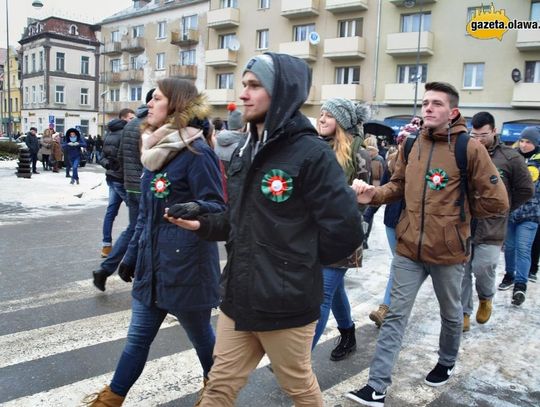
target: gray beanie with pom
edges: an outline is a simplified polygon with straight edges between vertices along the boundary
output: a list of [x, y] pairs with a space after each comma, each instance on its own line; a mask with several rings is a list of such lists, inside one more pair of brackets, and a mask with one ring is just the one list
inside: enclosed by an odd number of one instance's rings
[[364, 103], [356, 103], [344, 98], [333, 98], [326, 101], [321, 107], [321, 111], [326, 111], [332, 115], [340, 126], [346, 131], [350, 133], [354, 133], [358, 125], [362, 124], [370, 118], [371, 112], [369, 106]]

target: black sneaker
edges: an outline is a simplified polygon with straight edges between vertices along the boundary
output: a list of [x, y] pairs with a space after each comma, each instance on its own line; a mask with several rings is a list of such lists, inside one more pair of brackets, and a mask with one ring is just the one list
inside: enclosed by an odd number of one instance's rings
[[528, 279], [531, 283], [532, 282], [536, 283], [537, 281], [537, 274], [529, 273]]
[[383, 407], [385, 402], [386, 392], [380, 393], [376, 391], [370, 386], [366, 384], [363, 388], [349, 392], [345, 396], [346, 398], [355, 402], [362, 405], [376, 407]]
[[108, 275], [105, 271], [100, 269], [100, 270], [93, 271], [93, 285], [101, 291], [105, 291], [105, 284], [108, 277]]
[[519, 306], [525, 301], [526, 295], [526, 290], [527, 288], [525, 284], [521, 283], [516, 283], [514, 287], [512, 300], [512, 304], [518, 306]]
[[425, 383], [433, 387], [441, 386], [441, 385], [445, 384], [453, 373], [455, 365], [449, 366], [445, 366], [439, 363], [437, 363], [433, 370], [429, 372], [425, 379]]
[[501, 290], [507, 290], [512, 287], [514, 283], [514, 279], [506, 274], [505, 275], [501, 283], [499, 284], [498, 289]]

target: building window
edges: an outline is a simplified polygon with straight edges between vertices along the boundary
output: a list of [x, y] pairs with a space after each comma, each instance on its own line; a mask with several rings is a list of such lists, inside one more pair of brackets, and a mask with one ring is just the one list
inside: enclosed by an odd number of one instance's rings
[[142, 25], [137, 26], [133, 27], [132, 32], [132, 34], [133, 38], [142, 37], [144, 36], [144, 26]]
[[229, 48], [230, 43], [231, 41], [236, 39], [236, 35], [234, 34], [225, 34], [223, 35], [219, 35], [218, 40], [218, 48], [222, 49]]
[[56, 70], [59, 71], [65, 71], [65, 54], [63, 53], [57, 52], [56, 55]]
[[476, 12], [476, 10], [481, 10], [484, 12], [489, 12], [490, 10], [490, 6], [488, 5], [479, 5], [475, 7], [471, 7], [467, 8], [467, 20], [465, 21], [469, 22], [471, 20], [473, 16]]
[[121, 68], [121, 60], [119, 59], [112, 59], [111, 61], [110, 59], [111, 68], [111, 72], [115, 73], [120, 72]]
[[55, 103], [63, 104], [64, 102], [64, 86], [58, 85], [55, 88]]
[[525, 64], [525, 76], [524, 81], [528, 83], [536, 83], [540, 82], [540, 61], [526, 61]]
[[89, 57], [87, 56], [82, 56], [81, 59], [81, 74], [84, 75], [88, 75], [89, 73]]
[[270, 30], [267, 29], [263, 30], [257, 30], [257, 35], [256, 39], [257, 43], [256, 48], [259, 49], [268, 49], [269, 45], [269, 31]]
[[[24, 87], [24, 103], [27, 104], [29, 103], [29, 91], [28, 87]], [[5, 111], [9, 110], [7, 108], [6, 100], [8, 99], [4, 99], [4, 109]]]
[[182, 23], [181, 21], [182, 27], [182, 32], [186, 34], [188, 30], [192, 29], [196, 30], [198, 27], [198, 16], [196, 15], [189, 15], [191, 16], [186, 16], [182, 17]]
[[156, 56], [156, 70], [161, 70], [165, 69], [165, 53], [157, 53]]
[[34, 84], [31, 89], [32, 89], [32, 103], [36, 103], [37, 102], [37, 98], [36, 87]]
[[44, 98], [44, 85], [39, 85], [39, 102], [42, 103], [45, 101]]
[[31, 55], [31, 63], [32, 68], [31, 72], [36, 72], [36, 55], [37, 54], [33, 53]]
[[420, 21], [421, 23], [421, 31], [430, 31], [431, 27], [431, 13], [417, 13], [415, 14], [401, 15], [401, 32], [418, 32], [420, 28]]
[[234, 77], [233, 73], [225, 73], [221, 74], [217, 74], [216, 78], [217, 86], [218, 89], [234, 89]]
[[58, 133], [62, 133], [63, 134], [65, 130], [65, 119], [56, 117], [55, 120], [55, 129]]
[[88, 90], [90, 89], [86, 88], [81, 88], [80, 91], [80, 104], [83, 105], [88, 105]]
[[293, 41], [306, 41], [308, 38], [310, 33], [314, 31], [315, 31], [315, 24], [309, 24], [305, 25], [293, 26]]
[[26, 74], [28, 73], [29, 65], [29, 60], [28, 55], [25, 55], [24, 58], [24, 73]]
[[164, 21], [160, 21], [162, 22], [158, 22], [157, 27], [157, 38], [160, 39], [165, 38], [166, 36], [166, 22]]
[[44, 53], [43, 51], [39, 51], [39, 71], [43, 71], [44, 59]]
[[15, 111], [18, 111], [19, 109], [19, 102], [18, 98], [15, 98]]
[[109, 91], [110, 101], [112, 102], [116, 102], [120, 101], [120, 89], [118, 88], [116, 89], [110, 89]]
[[540, 2], [536, 1], [535, 1], [531, 3], [530, 20], [535, 21], [540, 21]]
[[220, 2], [221, 8], [238, 8], [238, 1], [236, 0], [221, 0]]
[[141, 69], [143, 68], [143, 64], [138, 56], [131, 56], [130, 59], [130, 69], [137, 70]]
[[484, 70], [484, 63], [475, 63], [473, 64], [467, 63], [464, 64], [463, 85], [464, 88], [477, 89], [483, 88]]
[[[397, 77], [398, 83], [415, 83], [417, 80], [417, 74], [416, 65], [398, 65], [397, 70]], [[418, 67], [418, 73], [420, 82], [425, 83], [427, 76], [427, 64], [420, 64]]]
[[353, 37], [357, 36], [361, 38], [363, 30], [363, 21], [362, 17], [357, 19], [342, 20], [338, 22], [338, 38]]
[[360, 67], [356, 66], [354, 67], [340, 67], [336, 68], [336, 84], [359, 84], [360, 71]]
[[193, 49], [192, 50], [182, 51], [180, 54], [180, 61], [181, 65], [185, 66], [188, 65], [196, 65], [196, 51], [197, 50]]
[[81, 119], [80, 124], [80, 129], [81, 135], [83, 135], [85, 136], [89, 134], [89, 120], [87, 120]]
[[120, 42], [120, 32], [117, 30], [111, 32], [111, 42]]
[[138, 86], [136, 87], [131, 87], [130, 90], [130, 100], [133, 101], [138, 101], [142, 100], [142, 87]]
[[259, 0], [259, 9], [269, 9], [270, 7], [270, 0]]

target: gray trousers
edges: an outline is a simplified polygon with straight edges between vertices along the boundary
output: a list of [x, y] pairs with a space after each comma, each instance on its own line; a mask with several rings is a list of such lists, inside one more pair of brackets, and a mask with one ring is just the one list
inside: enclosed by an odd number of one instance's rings
[[391, 272], [393, 276], [393, 283], [391, 293], [391, 303], [389, 312], [385, 318], [379, 334], [373, 359], [370, 368], [368, 384], [378, 392], [384, 392], [391, 383], [391, 374], [400, 351], [403, 337], [417, 294], [427, 275], [431, 276], [435, 293], [439, 303], [441, 319], [441, 330], [439, 340], [439, 357], [438, 362], [446, 366], [454, 365], [458, 354], [462, 332], [463, 316], [461, 301], [461, 287], [464, 270], [463, 264], [449, 265], [433, 265], [414, 261], [396, 254], [391, 265]]
[[462, 291], [461, 298], [464, 314], [471, 315], [474, 308], [472, 289], [472, 274], [474, 274], [476, 290], [479, 299], [492, 299], [495, 294], [495, 287], [496, 269], [501, 251], [501, 246], [493, 245], [481, 244], [473, 246], [473, 253], [471, 259], [465, 267], [465, 272], [462, 284]]

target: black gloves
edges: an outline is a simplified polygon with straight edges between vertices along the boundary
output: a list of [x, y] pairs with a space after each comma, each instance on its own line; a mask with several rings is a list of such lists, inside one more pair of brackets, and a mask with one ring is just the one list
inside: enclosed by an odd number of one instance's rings
[[132, 282], [132, 278], [134, 277], [135, 267], [126, 264], [122, 262], [119, 265], [118, 270], [118, 274], [121, 279], [127, 283]]
[[192, 220], [198, 218], [196, 217], [202, 214], [201, 207], [198, 203], [194, 202], [188, 202], [184, 203], [175, 204], [169, 208], [167, 215], [176, 218], [180, 218], [188, 220]]

